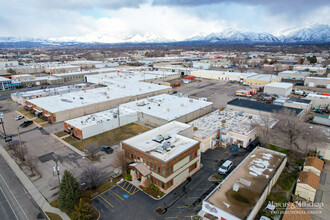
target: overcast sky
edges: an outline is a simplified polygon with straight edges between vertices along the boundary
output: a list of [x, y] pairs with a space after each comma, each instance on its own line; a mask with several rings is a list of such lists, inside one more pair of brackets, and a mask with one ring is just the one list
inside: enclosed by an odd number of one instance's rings
[[288, 29], [303, 27], [317, 23], [324, 24], [330, 24], [330, 0], [325, 0], [0, 0], [0, 37], [39, 37], [46, 38], [79, 37], [89, 35], [113, 35], [147, 33], [155, 33], [170, 39], [181, 40], [201, 32], [207, 33], [220, 32], [228, 28], [236, 29], [244, 31], [267, 32], [277, 35]]

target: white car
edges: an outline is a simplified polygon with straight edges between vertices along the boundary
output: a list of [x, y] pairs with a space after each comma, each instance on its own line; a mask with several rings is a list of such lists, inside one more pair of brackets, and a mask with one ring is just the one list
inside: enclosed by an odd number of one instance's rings
[[20, 120], [24, 118], [24, 116], [20, 115], [19, 115], [15, 117], [15, 120]]
[[233, 162], [229, 160], [226, 160], [220, 167], [218, 170], [219, 173], [221, 174], [225, 174], [232, 168], [233, 164]]

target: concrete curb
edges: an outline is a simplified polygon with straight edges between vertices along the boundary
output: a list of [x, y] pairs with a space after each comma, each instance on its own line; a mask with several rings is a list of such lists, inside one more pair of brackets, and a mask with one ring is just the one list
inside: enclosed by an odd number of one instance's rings
[[30, 180], [23, 172], [16, 163], [6, 151], [3, 147], [4, 146], [0, 145], [0, 153], [9, 166], [13, 171], [29, 193], [39, 206], [44, 212], [49, 212], [54, 213], [58, 215], [64, 220], [70, 220], [70, 219], [67, 214], [63, 212], [58, 209], [51, 206], [50, 205], [39, 191]]
[[56, 135], [52, 133], [53, 134], [49, 134], [59, 141], [65, 145], [73, 151], [80, 155], [80, 156], [85, 157], [86, 157], [85, 153], [84, 153], [73, 146], [69, 144], [62, 139], [57, 136]]

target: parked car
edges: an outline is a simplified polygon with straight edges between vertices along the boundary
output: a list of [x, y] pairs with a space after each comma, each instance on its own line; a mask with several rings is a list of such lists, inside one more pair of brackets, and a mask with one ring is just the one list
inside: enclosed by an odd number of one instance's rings
[[104, 151], [108, 154], [109, 154], [113, 153], [113, 149], [111, 147], [107, 146], [101, 146], [101, 150]]
[[24, 121], [21, 125], [20, 123], [20, 127], [24, 128], [29, 126], [29, 125], [33, 124], [33, 121], [30, 120], [26, 120], [28, 121]]
[[257, 139], [253, 141], [247, 146], [246, 150], [251, 151], [255, 148], [260, 145], [260, 141]]
[[232, 168], [233, 164], [233, 162], [229, 160], [226, 160], [220, 167], [218, 170], [219, 173], [221, 174], [225, 174]]
[[15, 121], [16, 119], [17, 121], [23, 119], [25, 117], [21, 115], [19, 115], [15, 117]]

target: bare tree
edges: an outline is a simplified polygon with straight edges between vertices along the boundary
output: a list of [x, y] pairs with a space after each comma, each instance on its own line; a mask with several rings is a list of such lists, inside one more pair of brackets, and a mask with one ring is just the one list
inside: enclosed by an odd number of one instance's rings
[[284, 145], [286, 145], [289, 149], [294, 150], [295, 147], [297, 151], [303, 151], [303, 149], [299, 146], [298, 141], [302, 136], [305, 130], [305, 126], [303, 122], [298, 118], [294, 110], [288, 109], [282, 109], [284, 110], [277, 111], [275, 115], [276, 119], [280, 120], [279, 121], [275, 127], [275, 132], [276, 130], [278, 138], [282, 141]]
[[25, 163], [26, 166], [29, 167], [31, 174], [33, 175], [37, 173], [37, 170], [38, 158], [34, 156], [29, 156], [31, 157], [27, 157], [24, 163]]
[[101, 184], [103, 179], [103, 175], [101, 171], [97, 168], [95, 166], [91, 165], [92, 166], [87, 166], [82, 173], [82, 181], [86, 183], [91, 189], [95, 189]]
[[258, 130], [258, 134], [259, 140], [262, 145], [267, 145], [271, 143], [273, 134], [272, 136], [271, 130], [277, 122], [277, 120], [273, 118], [266, 114], [260, 114], [260, 119], [259, 121], [255, 120], [252, 119], [251, 126], [252, 128], [256, 127]]
[[88, 150], [88, 155], [91, 159], [92, 160], [95, 158], [96, 154], [99, 150], [99, 148], [98, 144], [94, 143], [89, 145], [86, 147], [87, 152]]
[[[308, 153], [309, 150], [317, 151], [317, 145], [328, 142], [328, 139], [324, 132], [320, 131], [323, 129], [318, 127], [314, 125], [306, 124], [306, 126], [304, 126], [304, 129], [301, 141], [303, 143], [301, 143], [304, 147], [304, 153]], [[313, 147], [315, 148], [312, 148], [311, 144], [313, 144]]]

